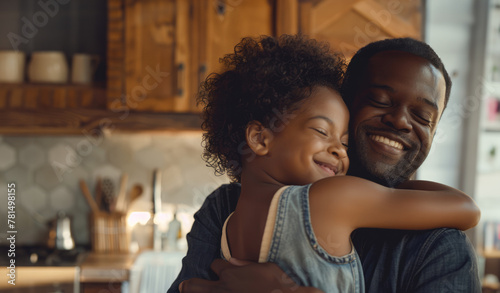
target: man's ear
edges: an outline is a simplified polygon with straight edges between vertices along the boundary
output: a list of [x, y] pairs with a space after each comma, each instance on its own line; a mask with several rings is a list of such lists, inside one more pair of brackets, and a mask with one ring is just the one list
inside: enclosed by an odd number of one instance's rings
[[271, 141], [273, 137], [272, 132], [267, 128], [263, 126], [260, 122], [256, 121], [252, 121], [248, 123], [246, 130], [246, 137], [247, 143], [250, 148], [257, 155], [262, 156], [266, 155], [269, 151], [269, 146]]

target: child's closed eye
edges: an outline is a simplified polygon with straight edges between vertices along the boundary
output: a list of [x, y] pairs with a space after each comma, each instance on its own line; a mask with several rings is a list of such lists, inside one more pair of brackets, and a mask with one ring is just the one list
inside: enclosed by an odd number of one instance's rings
[[328, 136], [327, 131], [323, 129], [319, 128], [311, 128], [314, 130], [324, 136]]

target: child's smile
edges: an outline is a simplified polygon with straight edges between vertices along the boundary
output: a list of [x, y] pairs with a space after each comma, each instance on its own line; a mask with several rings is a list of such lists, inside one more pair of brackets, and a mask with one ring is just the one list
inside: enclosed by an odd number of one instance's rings
[[339, 168], [338, 167], [333, 165], [329, 163], [327, 163], [315, 161], [316, 164], [328, 174], [330, 175], [328, 176], [335, 176], [338, 172]]

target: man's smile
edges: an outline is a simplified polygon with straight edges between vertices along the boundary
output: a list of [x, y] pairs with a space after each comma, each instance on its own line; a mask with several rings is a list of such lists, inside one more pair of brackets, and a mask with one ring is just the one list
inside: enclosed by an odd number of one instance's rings
[[404, 149], [403, 144], [394, 140], [392, 140], [384, 136], [378, 135], [370, 135], [369, 137], [373, 140], [380, 143], [390, 146], [397, 149], [402, 150]]
[[371, 147], [370, 148], [377, 153], [384, 155], [386, 158], [390, 158], [398, 160], [407, 152], [411, 152], [414, 148], [413, 144], [410, 143], [399, 135], [395, 134], [390, 131], [385, 131], [381, 129], [367, 129], [365, 133], [366, 133], [367, 141]]

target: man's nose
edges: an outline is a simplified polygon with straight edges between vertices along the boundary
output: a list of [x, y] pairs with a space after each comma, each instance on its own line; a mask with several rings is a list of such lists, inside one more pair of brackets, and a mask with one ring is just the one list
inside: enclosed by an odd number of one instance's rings
[[390, 126], [399, 131], [403, 132], [408, 133], [412, 130], [412, 126], [409, 115], [408, 110], [404, 108], [398, 108], [386, 114], [382, 117], [382, 122], [385, 124]]

